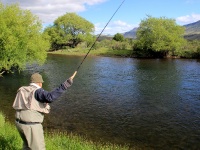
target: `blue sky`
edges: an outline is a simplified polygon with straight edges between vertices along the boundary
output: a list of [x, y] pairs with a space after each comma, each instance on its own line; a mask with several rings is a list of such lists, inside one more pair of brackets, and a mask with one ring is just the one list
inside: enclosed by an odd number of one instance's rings
[[[200, 20], [200, 0], [164, 0], [166, 1], [158, 0], [126, 0], [122, 6], [111, 21], [107, 27], [103, 34], [110, 34], [123, 33], [129, 31], [135, 27], [138, 27], [140, 22], [144, 19], [149, 15], [153, 17], [164, 17], [176, 20], [177, 24], [182, 25], [188, 24]], [[19, 4], [22, 9], [27, 9], [31, 10], [33, 14], [37, 15], [43, 23], [44, 27], [47, 25], [52, 24], [54, 20], [63, 15], [67, 12], [76, 12], [80, 16], [84, 18], [89, 21], [95, 25], [95, 34], [100, 33], [108, 21], [119, 6], [123, 0], [33, 0], [0, 0], [5, 4], [19, 3]]]

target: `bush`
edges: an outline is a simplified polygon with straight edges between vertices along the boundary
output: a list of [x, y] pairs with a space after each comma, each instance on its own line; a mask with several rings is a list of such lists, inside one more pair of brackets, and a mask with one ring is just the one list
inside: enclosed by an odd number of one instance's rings
[[112, 41], [111, 49], [112, 48], [114, 50], [125, 50], [130, 49], [131, 46], [130, 46], [128, 42], [124, 42]]

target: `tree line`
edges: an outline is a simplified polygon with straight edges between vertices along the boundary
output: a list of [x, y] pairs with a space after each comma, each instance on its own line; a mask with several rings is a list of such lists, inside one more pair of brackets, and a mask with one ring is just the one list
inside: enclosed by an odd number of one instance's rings
[[[27, 64], [37, 63], [42, 65], [45, 61], [47, 56], [47, 51], [54, 51], [62, 49], [73, 49], [84, 42], [85, 48], [90, 48], [96, 39], [94, 32], [94, 25], [90, 22], [74, 13], [67, 13], [57, 18], [53, 23], [54, 24], [43, 29], [42, 27], [42, 23], [37, 16], [32, 14], [29, 10], [21, 10], [18, 4], [4, 5], [0, 2], [0, 20], [1, 24], [0, 29], [0, 74], [7, 72], [11, 72], [13, 68], [19, 70], [23, 70]], [[147, 16], [147, 18], [143, 19], [140, 24], [137, 32], [137, 36], [136, 40], [124, 38], [122, 34], [119, 33], [115, 34], [113, 38], [100, 40], [96, 42], [94, 49], [98, 50], [98, 48], [105, 47], [111, 50], [132, 50], [132, 57], [143, 57], [158, 58], [171, 57], [194, 58], [200, 58], [200, 41], [188, 41], [184, 39], [185, 28], [176, 24], [175, 20], [163, 17], [158, 18]]]

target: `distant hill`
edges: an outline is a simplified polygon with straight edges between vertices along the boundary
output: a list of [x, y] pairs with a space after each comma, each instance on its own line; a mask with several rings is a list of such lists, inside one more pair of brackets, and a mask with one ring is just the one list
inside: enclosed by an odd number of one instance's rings
[[186, 28], [186, 29], [184, 37], [189, 40], [193, 40], [197, 39], [200, 40], [200, 19], [199, 21], [189, 24], [183, 26]]
[[135, 39], [136, 37], [136, 33], [138, 28], [133, 28], [133, 29], [127, 32], [123, 33], [124, 37], [127, 38], [131, 38]]
[[[186, 29], [184, 37], [185, 38], [189, 40], [193, 40], [198, 39], [200, 40], [200, 19], [199, 21], [189, 24], [183, 26], [186, 28]], [[136, 33], [138, 28], [133, 28], [133, 29], [127, 32], [123, 33], [121, 34], [123, 34], [125, 38], [131, 38], [135, 39], [136, 37]]]
[[183, 26], [186, 28], [186, 32], [185, 35], [191, 35], [196, 34], [200, 34], [200, 19], [199, 21], [189, 24]]

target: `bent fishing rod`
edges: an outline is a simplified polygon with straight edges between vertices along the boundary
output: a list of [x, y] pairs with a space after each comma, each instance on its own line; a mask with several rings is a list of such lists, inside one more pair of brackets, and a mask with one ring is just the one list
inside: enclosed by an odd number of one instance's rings
[[101, 35], [104, 31], [105, 29], [108, 25], [112, 19], [121, 7], [125, 1], [125, 0], [122, 1], [122, 2], [111, 17], [105, 26], [96, 39], [88, 51], [83, 59], [80, 64], [77, 68], [75, 72], [72, 77], [74, 77], [81, 66], [85, 60], [92, 49]]

